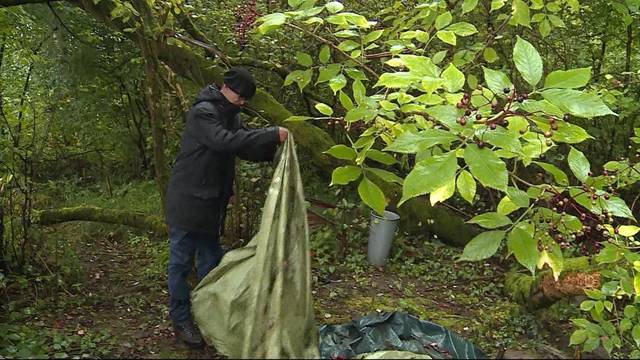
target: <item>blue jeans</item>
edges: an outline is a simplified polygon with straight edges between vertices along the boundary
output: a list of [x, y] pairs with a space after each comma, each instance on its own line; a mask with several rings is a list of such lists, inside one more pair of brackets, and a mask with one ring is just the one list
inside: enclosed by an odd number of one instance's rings
[[169, 314], [174, 325], [183, 323], [191, 319], [190, 289], [186, 281], [192, 269], [194, 257], [196, 257], [196, 269], [198, 282], [218, 265], [224, 253], [220, 245], [218, 233], [210, 234], [198, 233], [170, 227], [169, 232], [170, 248], [168, 270]]

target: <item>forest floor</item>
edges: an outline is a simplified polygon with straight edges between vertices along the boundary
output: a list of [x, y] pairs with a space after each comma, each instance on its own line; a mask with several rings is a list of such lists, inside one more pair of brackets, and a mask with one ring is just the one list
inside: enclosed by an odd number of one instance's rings
[[[178, 358], [219, 358], [214, 349], [192, 350], [175, 341], [167, 315], [167, 297], [164, 272], [158, 265], [166, 255], [162, 243], [153, 242], [144, 236], [133, 236], [125, 229], [110, 226], [70, 223], [57, 226], [56, 233], [82, 234], [73, 245], [79, 271], [76, 282], [69, 287], [60, 287], [56, 293], [44, 294], [25, 289], [21, 294], [15, 293], [12, 320], [43, 336], [39, 347], [50, 356], [63, 357]], [[376, 311], [397, 310], [404, 311], [447, 327], [471, 341], [493, 358], [507, 348], [534, 349], [546, 341], [540, 322], [501, 295], [502, 270], [493, 263], [481, 263], [476, 266], [454, 262], [451, 255], [458, 250], [436, 243], [422, 244], [422, 255], [408, 251], [397, 252], [385, 270], [365, 266], [364, 251], [348, 256], [343, 263], [332, 272], [314, 271], [314, 286], [315, 312], [318, 324], [336, 324], [349, 322], [353, 318]], [[29, 339], [29, 334], [18, 332], [14, 334], [16, 344]], [[551, 343], [558, 343], [562, 338], [546, 338]], [[129, 238], [125, 242], [120, 238], [127, 234]], [[16, 352], [27, 350], [18, 346]]]

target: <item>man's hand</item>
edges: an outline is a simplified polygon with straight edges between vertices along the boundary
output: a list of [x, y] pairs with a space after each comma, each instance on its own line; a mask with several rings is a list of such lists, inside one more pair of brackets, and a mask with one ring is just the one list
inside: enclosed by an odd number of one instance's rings
[[282, 144], [287, 138], [288, 136], [288, 130], [285, 128], [279, 127], [279, 139]]

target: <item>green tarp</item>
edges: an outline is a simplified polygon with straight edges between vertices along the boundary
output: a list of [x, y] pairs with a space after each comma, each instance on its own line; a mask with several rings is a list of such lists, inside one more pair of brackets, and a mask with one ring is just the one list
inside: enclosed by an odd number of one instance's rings
[[[359, 355], [380, 352], [386, 350], [393, 350], [418, 354], [425, 354], [434, 359], [470, 359], [487, 358], [484, 354], [471, 343], [447, 329], [431, 322], [421, 320], [408, 314], [400, 312], [383, 312], [383, 313], [364, 316], [344, 325], [326, 325], [320, 328], [320, 353], [322, 358], [329, 359], [349, 359]], [[391, 359], [396, 353], [386, 353], [384, 358]]]
[[231, 358], [318, 358], [318, 330], [314, 325], [307, 223], [304, 196], [293, 139], [290, 134], [280, 155], [265, 202], [259, 231], [245, 247], [231, 251], [224, 256], [219, 266], [210, 272], [192, 292], [192, 309], [195, 320], [208, 344], [215, 346], [218, 352]]
[[264, 206], [259, 231], [245, 247], [231, 251], [224, 256], [219, 266], [210, 272], [192, 292], [192, 309], [195, 320], [208, 344], [214, 346], [219, 353], [231, 358], [354, 358], [388, 359], [401, 358], [481, 358], [485, 356], [468, 342], [444, 328], [402, 313], [382, 313], [363, 317], [345, 325], [325, 325], [319, 331], [314, 324], [307, 222], [303, 190], [293, 140], [291, 134], [282, 148]]

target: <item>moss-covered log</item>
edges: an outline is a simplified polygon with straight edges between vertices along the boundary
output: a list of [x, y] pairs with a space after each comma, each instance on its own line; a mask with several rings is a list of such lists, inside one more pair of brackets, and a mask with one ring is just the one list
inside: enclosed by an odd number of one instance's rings
[[41, 225], [52, 225], [65, 222], [76, 221], [89, 221], [125, 225], [151, 231], [160, 235], [167, 235], [167, 229], [162, 217], [128, 210], [108, 209], [89, 206], [74, 207], [42, 210], [37, 213], [37, 222]]
[[585, 294], [583, 290], [590, 289], [600, 288], [600, 276], [599, 272], [591, 270], [591, 266], [588, 257], [577, 257], [564, 259], [564, 268], [557, 282], [554, 278], [551, 270], [545, 270], [534, 276], [527, 274], [512, 272], [508, 273], [505, 280], [505, 288], [509, 296], [515, 301], [531, 310], [542, 308], [550, 305], [563, 298]]

